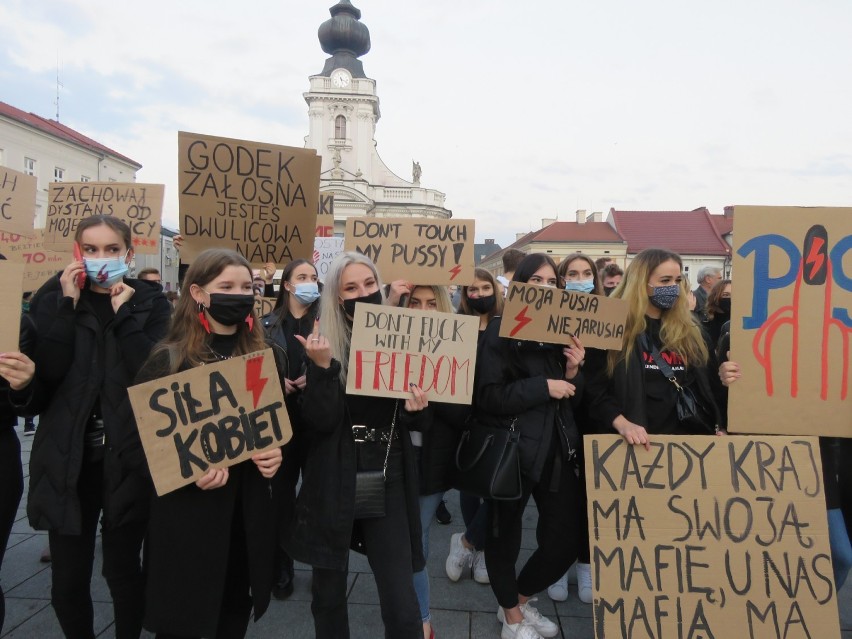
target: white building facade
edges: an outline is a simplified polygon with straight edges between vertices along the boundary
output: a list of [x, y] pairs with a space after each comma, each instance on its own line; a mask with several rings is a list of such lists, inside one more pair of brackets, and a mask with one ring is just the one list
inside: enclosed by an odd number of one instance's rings
[[[136, 182], [136, 174], [143, 167], [139, 163], [54, 120], [50, 120], [21, 110], [0, 101], [0, 165], [37, 177], [37, 189], [35, 227], [45, 227], [50, 182]], [[171, 238], [175, 233], [164, 229], [160, 239], [160, 253], [155, 255], [137, 255], [131, 265], [131, 273], [134, 274], [143, 268], [152, 267], [160, 270], [165, 290], [178, 290], [178, 262]]]
[[369, 30], [360, 20], [361, 12], [347, 0], [342, 0], [330, 9], [332, 18], [320, 26], [319, 37], [323, 50], [330, 54], [321, 73], [310, 77], [310, 89], [304, 96], [309, 108], [309, 133], [305, 140], [305, 147], [317, 149], [322, 158], [320, 192], [334, 194], [335, 235], [342, 235], [347, 217], [364, 215], [380, 217], [418, 217], [449, 218], [453, 213], [444, 207], [446, 195], [440, 191], [420, 187], [420, 165], [413, 164], [411, 181], [401, 178], [386, 166], [378, 154], [375, 134], [380, 112], [375, 80], [366, 77], [359, 57], [370, 50]]

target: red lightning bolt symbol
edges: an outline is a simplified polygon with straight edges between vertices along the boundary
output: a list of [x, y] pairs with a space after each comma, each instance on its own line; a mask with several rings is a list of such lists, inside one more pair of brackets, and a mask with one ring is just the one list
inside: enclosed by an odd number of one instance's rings
[[269, 378], [261, 378], [262, 367], [264, 356], [259, 356], [246, 360], [246, 389], [252, 392], [253, 398], [254, 408], [257, 408], [258, 401]]
[[510, 333], [510, 337], [513, 336], [521, 330], [524, 326], [532, 321], [532, 318], [526, 317], [526, 312], [530, 306], [527, 305], [516, 315], [514, 319], [519, 322], [516, 326]]
[[821, 268], [824, 262], [824, 255], [820, 254], [819, 252], [824, 243], [823, 239], [817, 237], [813, 240], [810, 251], [806, 259], [806, 263], [812, 265], [810, 277], [814, 278], [816, 274]]
[[461, 265], [457, 265], [448, 270], [453, 274], [450, 280], [454, 280], [456, 276], [457, 277], [460, 272], [462, 268]]

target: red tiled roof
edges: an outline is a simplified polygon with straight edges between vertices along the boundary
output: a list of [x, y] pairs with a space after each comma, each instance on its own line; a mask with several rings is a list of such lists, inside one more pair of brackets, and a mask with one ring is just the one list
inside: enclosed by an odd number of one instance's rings
[[713, 224], [720, 236], [732, 233], [733, 229], [733, 219], [734, 218], [722, 215], [710, 215], [710, 218]]
[[71, 143], [99, 153], [107, 154], [142, 169], [141, 164], [56, 121], [47, 119], [32, 113], [27, 113], [8, 104], [0, 101], [0, 115], [22, 123], [43, 132]]
[[691, 211], [618, 211], [611, 208], [610, 213], [618, 233], [628, 241], [628, 254], [635, 254], [644, 249], [654, 247], [666, 248], [681, 255], [716, 255], [723, 256], [730, 253], [730, 247], [720, 236], [709, 212], [704, 206]]
[[603, 222], [588, 222], [584, 223], [570, 222], [553, 222], [545, 227], [529, 233], [523, 236], [507, 247], [486, 256], [483, 260], [490, 260], [501, 257], [509, 248], [520, 248], [534, 242], [560, 242], [607, 243], [625, 243], [625, 241], [609, 223]]

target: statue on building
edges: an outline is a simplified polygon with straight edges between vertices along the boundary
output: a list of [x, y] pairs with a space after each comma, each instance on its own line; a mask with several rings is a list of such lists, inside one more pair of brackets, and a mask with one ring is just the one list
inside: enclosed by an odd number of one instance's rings
[[341, 156], [339, 148], [335, 148], [334, 150], [333, 157], [334, 168], [338, 169], [340, 168], [341, 160]]
[[415, 184], [419, 184], [421, 175], [422, 175], [422, 170], [419, 162], [413, 161], [413, 165], [412, 170], [413, 181]]

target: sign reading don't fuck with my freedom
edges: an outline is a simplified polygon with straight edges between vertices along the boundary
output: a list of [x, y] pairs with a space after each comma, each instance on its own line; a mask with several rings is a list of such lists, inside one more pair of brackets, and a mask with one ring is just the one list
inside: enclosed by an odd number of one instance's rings
[[293, 436], [272, 350], [261, 351], [202, 366], [134, 386], [128, 389], [140, 436], [157, 493], [162, 495], [198, 480], [212, 468], [228, 467], [251, 458], [254, 454], [284, 445]]

